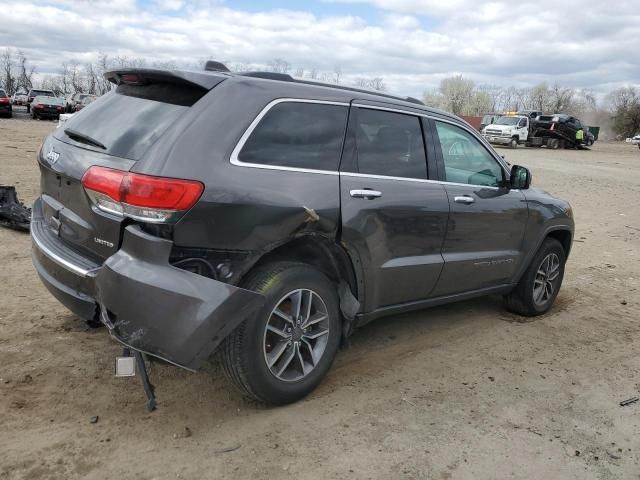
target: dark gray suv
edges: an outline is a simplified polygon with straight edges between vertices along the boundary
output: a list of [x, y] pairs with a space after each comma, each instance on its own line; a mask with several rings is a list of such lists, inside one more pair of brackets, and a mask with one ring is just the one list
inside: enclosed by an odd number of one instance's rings
[[41, 173], [41, 193], [32, 210], [33, 263], [46, 287], [69, 309], [90, 323], [104, 323], [113, 337], [133, 351], [195, 371], [215, 352], [228, 375], [245, 393], [261, 401], [279, 404], [295, 401], [312, 391], [326, 374], [341, 343], [354, 329], [380, 317], [488, 294], [505, 295], [507, 309], [529, 317], [547, 312], [558, 294], [573, 236], [572, 210], [568, 204], [530, 186], [530, 173], [525, 167], [509, 166], [473, 128], [457, 117], [425, 107], [416, 100], [297, 80], [288, 76], [258, 72], [242, 74], [135, 69], [105, 74], [118, 87], [82, 110], [46, 139], [37, 157]]

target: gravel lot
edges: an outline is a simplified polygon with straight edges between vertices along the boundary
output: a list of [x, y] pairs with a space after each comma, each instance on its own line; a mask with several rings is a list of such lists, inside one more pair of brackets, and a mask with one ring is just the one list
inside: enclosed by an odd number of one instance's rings
[[[528, 322], [504, 312], [499, 298], [486, 298], [380, 320], [355, 333], [351, 348], [341, 352], [327, 379], [308, 399], [288, 407], [267, 408], [244, 401], [227, 383], [215, 366], [196, 375], [168, 366], [153, 365], [151, 374], [159, 398], [159, 411], [147, 414], [140, 379], [114, 379], [112, 359], [122, 351], [103, 329], [89, 330], [51, 297], [39, 281], [31, 265], [29, 236], [0, 228], [0, 479], [294, 478], [475, 479], [603, 479], [640, 478], [640, 402], [622, 408], [618, 402], [640, 394], [640, 287], [640, 151], [626, 144], [597, 143], [591, 151], [553, 151], [542, 149], [501, 150], [510, 162], [526, 165], [533, 170], [534, 183], [572, 202], [578, 231], [556, 307], [547, 315]], [[39, 178], [35, 155], [44, 136], [54, 128], [55, 123], [17, 118], [0, 121], [0, 184], [15, 184], [22, 199], [31, 203], [37, 194]]]

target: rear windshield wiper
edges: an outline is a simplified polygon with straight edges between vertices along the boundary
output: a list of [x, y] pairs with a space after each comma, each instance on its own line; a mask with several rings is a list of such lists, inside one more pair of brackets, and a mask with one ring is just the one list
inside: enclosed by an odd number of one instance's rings
[[105, 145], [89, 136], [85, 134], [81, 133], [69, 128], [68, 128], [63, 131], [71, 138], [79, 142], [89, 144], [106, 150], [107, 148]]

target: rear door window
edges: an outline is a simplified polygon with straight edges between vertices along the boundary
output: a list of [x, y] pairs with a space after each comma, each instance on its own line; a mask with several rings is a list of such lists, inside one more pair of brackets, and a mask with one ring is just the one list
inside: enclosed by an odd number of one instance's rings
[[[54, 136], [60, 140], [70, 143], [74, 143], [85, 148], [94, 149], [108, 154], [137, 161], [160, 136], [183, 115], [188, 111], [190, 106], [205, 94], [206, 90], [195, 86], [164, 83], [154, 83], [147, 85], [119, 85], [115, 91], [103, 95], [88, 107], [77, 113], [66, 122], [63, 128], [56, 130]], [[92, 141], [83, 140], [84, 136]]]
[[424, 141], [419, 117], [411, 115], [371, 109], [359, 108], [357, 112], [356, 133], [357, 157], [357, 168], [359, 173], [422, 179], [427, 179], [427, 168]]
[[347, 106], [318, 103], [296, 102], [282, 102], [271, 107], [252, 132], [238, 155], [238, 160], [247, 163], [295, 168], [333, 171], [337, 170], [345, 132], [348, 110]]

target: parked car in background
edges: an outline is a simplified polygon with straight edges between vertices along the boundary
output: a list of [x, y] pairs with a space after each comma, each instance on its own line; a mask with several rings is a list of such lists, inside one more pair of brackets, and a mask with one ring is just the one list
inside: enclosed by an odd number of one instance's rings
[[80, 93], [76, 93], [66, 97], [67, 98], [65, 106], [65, 111], [68, 113], [72, 113], [76, 111], [76, 106], [82, 103], [83, 100], [88, 97], [96, 97], [95, 95], [91, 94]]
[[80, 102], [75, 105], [75, 112], [77, 112], [81, 110], [88, 105], [93, 102], [97, 99], [97, 96], [93, 95], [85, 95]]
[[20, 105], [18, 106], [26, 105], [28, 97], [27, 93], [21, 92], [19, 93], [15, 93], [12, 98], [12, 104], [15, 105]]
[[69, 120], [46, 138], [37, 156], [41, 175], [41, 196], [34, 202], [31, 228], [33, 264], [50, 292], [73, 312], [90, 322], [102, 322], [113, 336], [133, 350], [144, 369], [143, 355], [154, 356], [191, 370], [198, 369], [216, 351], [228, 376], [245, 394], [263, 402], [283, 404], [299, 400], [312, 391], [328, 371], [342, 341], [356, 328], [380, 317], [489, 294], [504, 295], [507, 309], [525, 316], [542, 315], [551, 308], [561, 286], [575, 226], [570, 204], [530, 185], [531, 175], [525, 167], [508, 164], [474, 128], [455, 116], [429, 108], [412, 99], [295, 79], [288, 75], [257, 71], [244, 74], [128, 69], [104, 74], [116, 87], [92, 107]]
[[8, 117], [12, 117], [12, 107], [11, 100], [3, 89], [0, 89], [0, 115]]
[[39, 96], [50, 97], [56, 97], [55, 93], [51, 90], [35, 89], [31, 89], [28, 93], [27, 104], [26, 102], [27, 109], [27, 113], [30, 113], [31, 109], [31, 105], [34, 99]]
[[58, 120], [59, 116], [64, 110], [64, 101], [61, 99], [56, 97], [42, 96], [36, 96], [31, 103], [31, 114], [33, 119], [54, 119]]
[[640, 134], [631, 138], [631, 143], [635, 145], [639, 145], [640, 148]]

